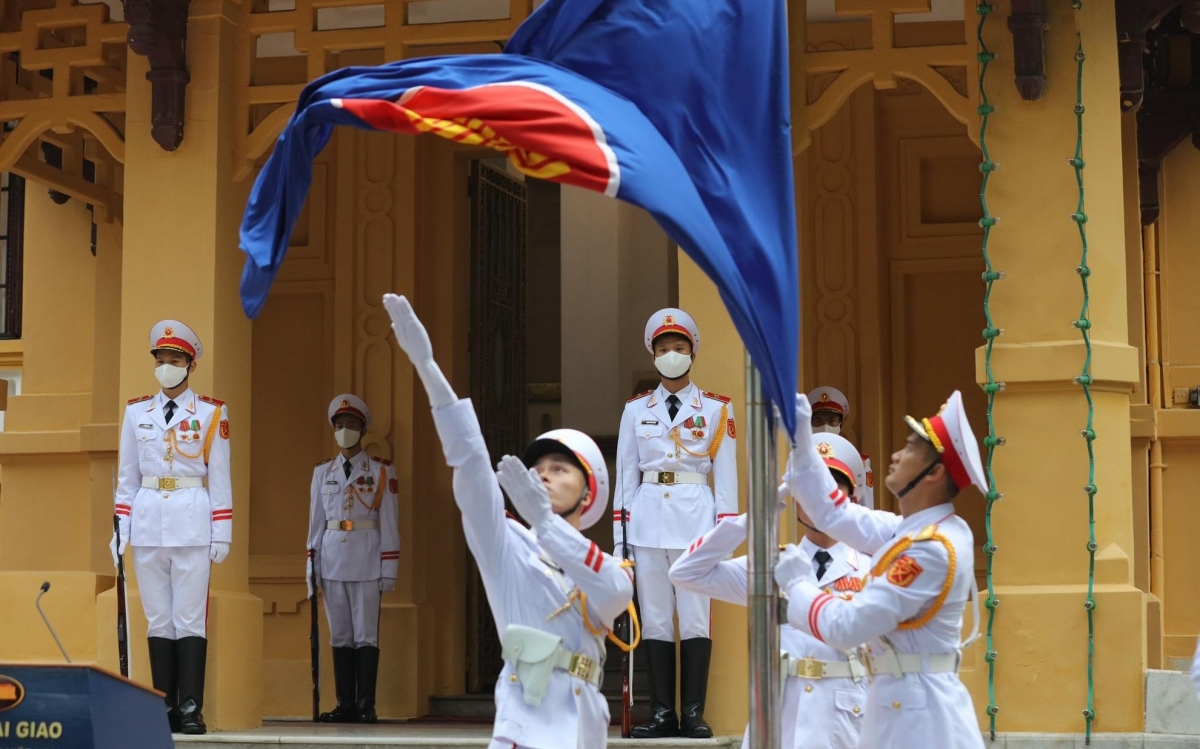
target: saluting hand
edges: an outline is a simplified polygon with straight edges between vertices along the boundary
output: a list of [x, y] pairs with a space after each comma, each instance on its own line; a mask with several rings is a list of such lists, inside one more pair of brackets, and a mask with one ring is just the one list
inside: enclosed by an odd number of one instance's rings
[[383, 303], [392, 321], [392, 328], [398, 343], [414, 364], [420, 364], [433, 358], [432, 346], [427, 332], [407, 299], [403, 296], [388, 293], [383, 296]]
[[383, 303], [391, 319], [393, 332], [399, 345], [411, 361], [426, 390], [432, 407], [436, 409], [450, 405], [457, 401], [457, 396], [434, 360], [431, 342], [426, 329], [405, 297], [388, 293], [383, 296]]
[[545, 526], [553, 516], [551, 502], [547, 489], [535, 469], [527, 469], [521, 460], [513, 456], [504, 456], [498, 464], [496, 474], [499, 484], [511, 500], [521, 517], [536, 530]]
[[775, 580], [781, 591], [786, 592], [791, 585], [809, 578], [812, 571], [812, 561], [808, 556], [798, 545], [788, 544], [780, 554], [774, 572]]

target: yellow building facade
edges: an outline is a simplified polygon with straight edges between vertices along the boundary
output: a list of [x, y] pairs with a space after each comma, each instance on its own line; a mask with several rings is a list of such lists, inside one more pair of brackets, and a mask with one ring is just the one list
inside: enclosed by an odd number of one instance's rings
[[[121, 20], [120, 5], [59, 0], [0, 0], [0, 172], [24, 177], [21, 334], [0, 341], [0, 375], [10, 382], [0, 441], [0, 661], [56, 660], [58, 651], [31, 604], [43, 579], [54, 583], [43, 603], [72, 658], [116, 668], [115, 589], [108, 548], [119, 423], [125, 400], [153, 391], [147, 331], [161, 317], [184, 319], [206, 344], [192, 387], [228, 402], [233, 432], [234, 547], [213, 575], [206, 712], [211, 729], [235, 729], [308, 712], [308, 609], [303, 576], [310, 469], [335, 451], [324, 408], [335, 392], [358, 392], [376, 415], [366, 448], [395, 462], [400, 485], [402, 554], [397, 589], [383, 598], [379, 715], [393, 718], [426, 716], [433, 698], [487, 690], [487, 625], [425, 396], [393, 342], [380, 298], [388, 290], [408, 295], [427, 324], [439, 359], [459, 393], [487, 398], [494, 360], [481, 353], [479, 298], [497, 294], [478, 265], [482, 169], [495, 174], [489, 195], [519, 194], [527, 231], [521, 270], [523, 376], [501, 384], [523, 395], [519, 434], [564, 424], [614, 436], [625, 398], [654, 373], [640, 345], [645, 316], [668, 303], [690, 310], [707, 338], [694, 375], [703, 386], [745, 402], [744, 352], [713, 286], [641, 211], [593, 195], [524, 181], [494, 165], [495, 155], [439, 140], [340, 130], [317, 160], [310, 199], [264, 313], [252, 323], [241, 313], [237, 229], [252, 182], [306, 82], [335, 68], [424, 55], [495, 52], [533, 7], [531, 1], [197, 0], [186, 3], [186, 86], [181, 111], [162, 103], [164, 60], [134, 53], [125, 41], [148, 28]], [[1011, 2], [1000, 0], [984, 18], [981, 40], [999, 59], [982, 61], [975, 1], [795, 0], [789, 3], [802, 319], [801, 388], [837, 385], [854, 405], [845, 431], [882, 471], [905, 435], [901, 415], [927, 413], [960, 388], [982, 444], [989, 422], [987, 382], [1004, 383], [992, 402], [994, 502], [969, 489], [958, 502], [976, 534], [976, 570], [992, 637], [965, 651], [963, 670], [984, 730], [1082, 732], [1093, 668], [1095, 732], [1143, 731], [1145, 671], [1177, 667], [1192, 654], [1200, 627], [1200, 598], [1191, 579], [1200, 551], [1188, 536], [1200, 519], [1191, 493], [1200, 476], [1200, 413], [1189, 400], [1200, 381], [1200, 300], [1189, 288], [1200, 272], [1190, 253], [1200, 229], [1200, 151], [1184, 140], [1148, 164], [1135, 105], [1123, 107], [1122, 2], [1045, 3], [1044, 90], [1028, 101], [1014, 83], [1014, 47], [1032, 42], [1010, 29]], [[745, 610], [716, 605], [708, 716], [719, 733], [740, 734], [746, 719]], [[1075, 168], [1077, 79], [1083, 103], [1091, 395], [1094, 403], [1094, 574], [1089, 576], [1088, 402], [1079, 382], [1087, 354], [1079, 326], [1084, 302]], [[988, 173], [989, 258], [1004, 277], [985, 284], [981, 229], [982, 144], [998, 168]], [[134, 585], [130, 592], [134, 679], [149, 683], [144, 619]], [[1089, 584], [1094, 588], [1094, 657], [1089, 664]], [[985, 295], [998, 338], [987, 355]], [[551, 283], [527, 270], [554, 267]]]

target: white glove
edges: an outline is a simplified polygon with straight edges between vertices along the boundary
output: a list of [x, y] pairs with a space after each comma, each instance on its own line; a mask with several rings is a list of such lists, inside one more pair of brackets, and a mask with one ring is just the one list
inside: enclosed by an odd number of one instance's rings
[[117, 537], [115, 534], [110, 541], [109, 547], [112, 554], [114, 568], [119, 567], [119, 556], [124, 554], [128, 544], [129, 537], [126, 535], [120, 537], [119, 547]]
[[780, 554], [774, 572], [775, 580], [781, 591], [787, 592], [788, 588], [798, 582], [808, 579], [812, 572], [812, 561], [808, 556], [798, 545], [788, 544]]
[[384, 294], [383, 303], [391, 319], [393, 331], [400, 347], [416, 366], [433, 359], [432, 346], [426, 330], [408, 301], [405, 297], [392, 294]]
[[229, 553], [230, 545], [228, 542], [219, 542], [213, 541], [210, 546], [210, 559], [215, 563], [219, 564], [223, 562]]
[[787, 507], [787, 503], [790, 498], [790, 491], [786, 483], [781, 483], [777, 490], [777, 506], [776, 508], [778, 513], [783, 513]]
[[527, 469], [521, 460], [513, 456], [506, 455], [499, 462], [496, 473], [499, 484], [508, 496], [522, 518], [536, 530], [544, 528], [550, 521], [553, 516], [551, 502], [546, 487], [534, 469]]
[[[630, 560], [634, 560], [634, 547], [631, 545], [627, 545], [617, 542], [614, 547], [612, 555], [615, 559], [621, 560], [627, 558]], [[628, 557], [625, 556], [626, 548], [628, 552]]]
[[797, 469], [802, 469], [823, 463], [812, 443], [813, 434], [811, 421], [812, 415], [812, 409], [806, 395], [797, 393], [796, 398], [796, 427], [793, 436], [793, 446], [789, 462], [791, 466]]
[[432, 407], [438, 408], [453, 404], [458, 398], [434, 360], [432, 347], [427, 331], [406, 298], [389, 293], [383, 296], [383, 304], [391, 319], [393, 332], [400, 347], [412, 362], [426, 390]]
[[379, 590], [382, 592], [390, 592], [395, 589], [396, 579], [388, 577], [381, 577], [379, 580]]

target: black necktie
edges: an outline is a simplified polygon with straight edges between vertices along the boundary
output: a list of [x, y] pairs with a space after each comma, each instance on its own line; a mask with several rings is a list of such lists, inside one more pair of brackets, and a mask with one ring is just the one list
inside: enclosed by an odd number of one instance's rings
[[175, 411], [177, 407], [176, 403], [172, 400], [169, 400], [165, 406], [164, 410], [165, 414], [165, 421], [169, 424]]
[[349, 479], [351, 474], [353, 470], [353, 465], [348, 461], [344, 461], [343, 466], [346, 479]]
[[831, 554], [824, 550], [820, 550], [814, 554], [814, 562], [818, 565], [817, 572], [817, 580], [820, 581], [826, 571], [832, 560]]
[[680, 402], [676, 395], [670, 394], [667, 399], [669, 416], [672, 421], [674, 420], [678, 412], [680, 406]]

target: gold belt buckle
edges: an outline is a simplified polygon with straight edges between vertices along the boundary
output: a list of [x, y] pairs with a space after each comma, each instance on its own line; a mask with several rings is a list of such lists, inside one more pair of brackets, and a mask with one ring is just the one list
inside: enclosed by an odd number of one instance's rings
[[675, 471], [660, 471], [658, 474], [658, 483], [663, 484], [675, 484]]
[[588, 657], [575, 653], [571, 657], [568, 669], [568, 673], [576, 677], [586, 681], [590, 681], [590, 677], [595, 663]]
[[158, 479], [158, 486], [159, 490], [170, 491], [174, 491], [177, 487], [177, 481], [175, 477], [164, 477]]
[[811, 656], [806, 658], [802, 661], [802, 677], [806, 679], [811, 679], [813, 680], [822, 679], [824, 675], [824, 663], [815, 659]]
[[338, 522], [338, 531], [354, 531], [354, 521], [350, 520], [343, 520]]

